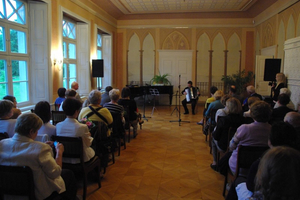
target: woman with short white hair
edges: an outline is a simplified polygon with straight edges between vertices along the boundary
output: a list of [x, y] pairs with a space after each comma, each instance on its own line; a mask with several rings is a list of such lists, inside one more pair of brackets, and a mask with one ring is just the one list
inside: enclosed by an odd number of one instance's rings
[[[42, 142], [34, 141], [43, 122], [36, 114], [30, 113], [19, 115], [15, 127], [15, 132], [16, 132], [12, 138], [5, 139], [0, 141], [0, 161], [1, 165], [26, 166], [30, 167], [33, 173], [36, 199], [45, 199], [59, 194], [64, 199], [76, 199], [76, 181], [73, 173], [69, 170], [62, 170], [62, 157], [64, 150], [64, 146], [60, 143], [57, 144], [56, 148], [56, 155], [54, 159], [52, 148], [49, 146], [54, 144], [50, 141], [48, 145]], [[69, 177], [64, 179], [61, 177]]]

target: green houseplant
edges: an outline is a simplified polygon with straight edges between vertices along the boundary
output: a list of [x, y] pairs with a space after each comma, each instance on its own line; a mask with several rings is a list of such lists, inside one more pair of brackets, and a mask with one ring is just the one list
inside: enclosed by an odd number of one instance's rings
[[254, 80], [255, 76], [253, 72], [249, 70], [247, 74], [245, 70], [240, 71], [242, 72], [236, 72], [238, 73], [227, 76], [223, 75], [221, 80], [224, 82], [225, 90], [228, 90], [231, 85], [235, 85], [237, 90], [237, 93], [240, 94], [244, 91], [245, 87]]
[[171, 83], [168, 79], [167, 77], [171, 76], [169, 74], [165, 74], [161, 75], [159, 71], [159, 75], [155, 75], [150, 81], [150, 84], [153, 85], [157, 84], [160, 85], [171, 85]]

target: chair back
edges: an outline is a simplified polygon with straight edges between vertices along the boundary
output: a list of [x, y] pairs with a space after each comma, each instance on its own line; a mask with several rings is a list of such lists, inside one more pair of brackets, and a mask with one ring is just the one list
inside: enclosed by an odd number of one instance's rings
[[240, 171], [240, 169], [249, 169], [254, 162], [264, 154], [269, 148], [268, 146], [246, 146], [240, 145], [238, 148], [237, 164], [236, 171], [236, 175], [238, 175]]
[[119, 113], [116, 113], [112, 112], [111, 114], [113, 118], [112, 131], [112, 136], [115, 137], [122, 137], [125, 133], [124, 124], [123, 126], [122, 117]]
[[6, 166], [0, 165], [0, 199], [3, 199], [5, 194], [6, 195], [27, 196], [29, 200], [36, 200], [34, 191], [35, 190], [32, 170], [27, 166]]
[[9, 136], [7, 132], [0, 132], [0, 142], [2, 139], [6, 139], [10, 137]]
[[64, 146], [63, 158], [79, 158], [80, 160], [80, 164], [77, 164], [63, 163], [63, 168], [71, 169], [74, 173], [79, 171], [80, 175], [82, 175], [83, 179], [83, 199], [86, 199], [87, 189], [87, 180], [88, 172], [92, 171], [93, 170], [97, 167], [97, 174], [99, 174], [99, 176], [97, 175], [99, 189], [101, 187], [100, 176], [100, 167], [101, 169], [100, 162], [100, 161], [97, 155], [89, 161], [88, 162], [84, 162], [83, 155], [83, 145], [82, 138], [80, 137], [70, 137], [56, 136], [52, 136], [52, 139], [59, 142], [63, 144]]
[[65, 120], [67, 116], [66, 115], [64, 112], [65, 111], [52, 111], [54, 110], [51, 111], [52, 115], [52, 124], [55, 125], [60, 122]]
[[130, 129], [130, 110], [129, 105], [125, 104], [127, 105], [123, 105], [124, 111], [125, 125], [125, 129]]
[[64, 146], [63, 158], [79, 158], [81, 163], [83, 163], [83, 147], [82, 138], [80, 137], [72, 137], [56, 136], [52, 136], [52, 140], [63, 144]]

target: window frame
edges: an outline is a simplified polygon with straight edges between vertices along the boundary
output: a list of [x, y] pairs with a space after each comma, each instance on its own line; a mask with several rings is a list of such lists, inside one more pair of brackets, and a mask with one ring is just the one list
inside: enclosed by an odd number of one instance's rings
[[[63, 38], [62, 44], [63, 54], [66, 53], [66, 58], [64, 54], [63, 59], [63, 69], [62, 69], [64, 72], [65, 63], [66, 65], [66, 77], [65, 79], [62, 72], [62, 85], [67, 88], [65, 89], [69, 89], [71, 88], [70, 84], [71, 86], [70, 80], [75, 78], [75, 81], [77, 81], [78, 71], [77, 61], [78, 57], [78, 49], [77, 40], [78, 36], [77, 29], [77, 22], [66, 16], [63, 16], [62, 23], [62, 40]], [[75, 28], [75, 39], [63, 36], [63, 21], [66, 21], [71, 23], [74, 24]], [[69, 58], [69, 44], [74, 44], [76, 48], [75, 49], [76, 53], [75, 51], [76, 58], [75, 59], [71, 58]], [[69, 66], [71, 64], [75, 64], [75, 68], [76, 76], [74, 77], [70, 77], [69, 70], [70, 69]], [[64, 43], [66, 43], [66, 52], [64, 52], [64, 48], [63, 47]], [[66, 80], [66, 86], [64, 86], [64, 80]]]
[[[31, 58], [30, 57], [30, 49], [29, 26], [29, 19], [28, 21], [29, 11], [28, 2], [20, 0], [17, 1], [24, 3], [25, 13], [25, 24], [18, 23], [13, 21], [10, 21], [7, 19], [0, 18], [0, 26], [4, 28], [4, 31], [5, 37], [3, 42], [5, 42], [5, 51], [0, 51], [0, 59], [2, 60], [6, 60], [6, 74], [7, 94], [14, 95], [13, 84], [14, 84], [12, 72], [12, 61], [15, 60], [20, 61], [24, 61], [26, 62], [27, 74], [27, 95], [28, 99], [27, 100], [22, 102], [18, 102], [18, 107], [22, 106], [29, 105], [29, 104], [31, 100], [31, 96], [30, 96], [32, 88], [31, 89], [30, 73], [31, 75], [30, 62]], [[24, 32], [26, 36], [25, 35], [26, 41], [26, 53], [17, 53], [11, 52], [11, 41], [9, 45], [8, 43], [11, 39], [10, 30], [14, 30], [22, 32]], [[1, 82], [4, 83], [6, 82]]]

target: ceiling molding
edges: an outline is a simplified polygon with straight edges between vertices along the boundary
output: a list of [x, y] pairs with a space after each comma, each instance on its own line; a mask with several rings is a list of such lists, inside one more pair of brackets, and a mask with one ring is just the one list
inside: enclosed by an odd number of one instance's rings
[[88, 12], [109, 24], [115, 28], [117, 28], [117, 21], [115, 18], [114, 20], [110, 19], [101, 13], [102, 12], [105, 13], [111, 17], [113, 18], [110, 14], [106, 13], [103, 9], [97, 5], [94, 6], [98, 8], [97, 9], [101, 10], [101, 12], [100, 12], [87, 5], [79, 0], [69, 0], [71, 1]]

